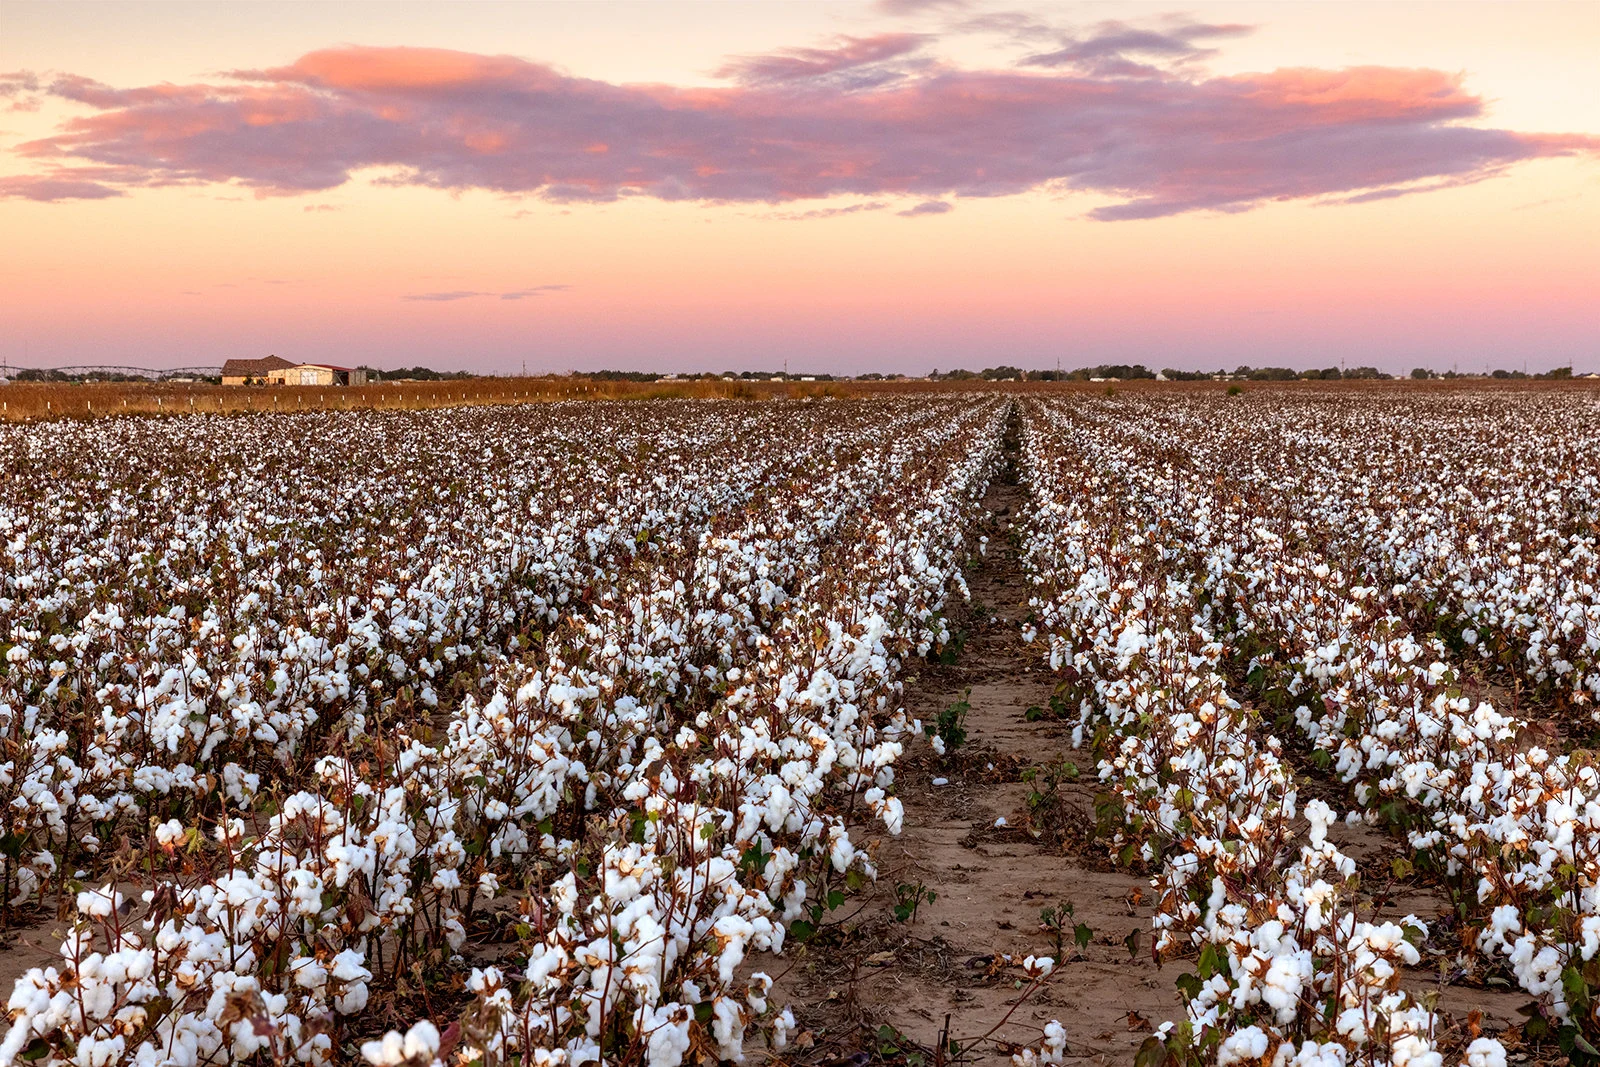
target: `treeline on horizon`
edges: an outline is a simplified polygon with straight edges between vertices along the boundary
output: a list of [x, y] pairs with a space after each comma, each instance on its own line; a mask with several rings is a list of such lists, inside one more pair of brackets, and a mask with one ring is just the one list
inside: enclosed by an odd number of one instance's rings
[[[1396, 376], [1371, 366], [1299, 370], [1283, 367], [1251, 367], [1243, 364], [1233, 370], [1185, 371], [1169, 368], [1156, 372], [1141, 364], [1106, 364], [1069, 370], [1026, 370], [1009, 366], [992, 367], [976, 372], [963, 369], [941, 372], [936, 369], [928, 376], [934, 380], [1047, 381], [1104, 381], [1163, 380], [1182, 382], [1216, 380], [1235, 381], [1346, 380], [1394, 380]], [[1571, 365], [1533, 373], [1497, 369], [1486, 374], [1473, 374], [1450, 371], [1440, 373], [1427, 368], [1414, 368], [1408, 376], [1413, 380], [1470, 378], [1545, 380], [1571, 379], [1574, 375]]]
[[[1035, 370], [1003, 365], [976, 371], [960, 368], [944, 371], [934, 368], [924, 380], [947, 381], [975, 381], [1084, 382], [1155, 380], [1191, 382], [1199, 381], [1394, 380], [1397, 376], [1370, 366], [1297, 370], [1285, 367], [1252, 367], [1244, 364], [1232, 370], [1190, 371], [1167, 368], [1155, 372], [1142, 364], [1104, 364], [1068, 370]], [[871, 372], [855, 375], [811, 374], [761, 370], [685, 373], [606, 369], [593, 371], [571, 371], [564, 375], [531, 375], [540, 378], [566, 378], [599, 382], [653, 383], [707, 381], [795, 381], [818, 382], [920, 380], [912, 374]], [[1421, 366], [1410, 371], [1410, 379], [1566, 380], [1576, 376], [1570, 365], [1539, 372], [1499, 369], [1483, 373], [1439, 372]], [[362, 366], [370, 382], [435, 381], [459, 381], [508, 376], [479, 374], [468, 371], [440, 371], [422, 365], [385, 370]], [[134, 382], [151, 380], [141, 376], [105, 371], [70, 373], [56, 369], [11, 369], [10, 380], [21, 382]], [[180, 377], [175, 379], [218, 383], [215, 376], [202, 378]]]
[[[948, 381], [978, 380], [993, 381], [1073, 382], [1151, 380], [1189, 381], [1394, 380], [1397, 376], [1367, 365], [1351, 368], [1335, 367], [1297, 371], [1291, 368], [1238, 366], [1234, 370], [1186, 371], [1169, 368], [1156, 372], [1141, 364], [1105, 364], [1069, 370], [1030, 370], [1004, 365], [976, 371], [961, 369], [941, 371], [936, 368], [927, 375], [927, 380]], [[761, 381], [775, 380], [836, 381], [895, 381], [916, 380], [916, 376], [871, 372], [853, 376], [822, 374], [794, 375], [779, 371], [735, 371], [680, 374], [638, 371], [602, 370], [572, 372], [572, 377], [598, 381], [621, 381], [648, 383], [667, 381], [726, 380]], [[1536, 380], [1561, 380], [1575, 377], [1571, 365], [1540, 372], [1498, 369], [1486, 373], [1436, 372], [1427, 368], [1414, 368], [1408, 376], [1413, 380], [1478, 378]]]

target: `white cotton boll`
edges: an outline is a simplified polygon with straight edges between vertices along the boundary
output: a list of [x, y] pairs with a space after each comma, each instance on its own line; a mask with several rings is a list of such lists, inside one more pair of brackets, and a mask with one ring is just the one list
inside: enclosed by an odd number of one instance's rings
[[834, 869], [838, 872], [843, 873], [847, 871], [856, 858], [857, 851], [845, 832], [836, 828], [833, 833], [830, 849], [830, 861]]
[[1474, 1040], [1467, 1048], [1464, 1061], [1465, 1067], [1507, 1067], [1507, 1054], [1503, 1045], [1497, 1039], [1481, 1037]]
[[1041, 1049], [1041, 1063], [1055, 1065], [1062, 1063], [1067, 1045], [1067, 1036], [1063, 1025], [1057, 1020], [1052, 1020], [1044, 1027], [1044, 1037]]
[[1415, 1034], [1405, 1034], [1392, 1039], [1391, 1060], [1394, 1067], [1443, 1067], [1443, 1055], [1432, 1048], [1427, 1040]]
[[301, 987], [314, 990], [324, 987], [329, 979], [326, 968], [314, 957], [301, 957], [291, 961], [289, 969], [295, 980]]
[[76, 906], [79, 913], [91, 919], [105, 919], [110, 917], [122, 906], [123, 896], [108, 885], [97, 891], [84, 891], [76, 895]]
[[1253, 1025], [1234, 1033], [1227, 1037], [1217, 1051], [1217, 1067], [1225, 1067], [1237, 1063], [1247, 1063], [1258, 1060], [1265, 1055], [1269, 1044], [1268, 1035], [1259, 1027]]
[[948, 785], [949, 780], [945, 777], [937, 777], [932, 779], [931, 784], [934, 786], [943, 786]]
[[647, 1048], [650, 1067], [679, 1067], [691, 1044], [690, 1026], [693, 1020], [693, 1010], [681, 1004], [673, 1003], [657, 1009], [651, 1023], [650, 1036]]
[[724, 983], [732, 983], [734, 974], [744, 957], [747, 943], [755, 929], [749, 921], [738, 915], [726, 915], [717, 920], [712, 929], [722, 946], [718, 961], [719, 978]]
[[785, 1008], [772, 1023], [772, 1047], [777, 1051], [783, 1051], [788, 1045], [789, 1036], [797, 1029], [797, 1023], [790, 1008]]
[[1586, 962], [1592, 959], [1600, 949], [1600, 916], [1594, 915], [1587, 915], [1581, 920], [1580, 927], [1582, 938], [1581, 957]]
[[364, 1010], [369, 1002], [369, 989], [365, 983], [358, 983], [348, 986], [345, 992], [336, 997], [334, 1002], [336, 1010], [342, 1014], [355, 1014]]
[[1261, 1001], [1276, 1009], [1279, 1025], [1287, 1025], [1293, 1021], [1298, 1007], [1298, 1000], [1305, 981], [1311, 977], [1312, 962], [1310, 953], [1302, 951], [1278, 956], [1274, 958], [1261, 982]]
[[164, 847], [173, 847], [185, 838], [186, 832], [183, 824], [176, 820], [169, 820], [158, 825], [155, 830], [155, 836], [158, 844]]
[[405, 1037], [397, 1032], [389, 1031], [380, 1040], [364, 1042], [361, 1047], [362, 1057], [375, 1067], [389, 1067], [402, 1063], [405, 1058]]
[[763, 972], [757, 972], [752, 975], [747, 987], [747, 996], [746, 1001], [752, 1012], [758, 1016], [764, 1014], [767, 1009], [767, 997], [772, 985], [772, 978]]
[[1315, 1041], [1307, 1040], [1296, 1053], [1292, 1044], [1287, 1042], [1281, 1047], [1274, 1062], [1285, 1067], [1345, 1067], [1347, 1060], [1347, 1052], [1343, 1046], [1334, 1043], [1322, 1044]]
[[1309, 822], [1308, 841], [1311, 848], [1320, 849], [1326, 840], [1328, 827], [1336, 820], [1336, 815], [1324, 801], [1314, 798], [1306, 804], [1303, 813]]
[[891, 835], [897, 836], [902, 832], [904, 820], [904, 810], [902, 801], [897, 797], [888, 799], [884, 804], [882, 810], [882, 816], [887, 832]]
[[745, 1027], [742, 1006], [731, 998], [721, 997], [714, 1002], [712, 1024], [713, 1037], [717, 1041], [719, 1054], [723, 1060], [742, 1063], [745, 1058], [742, 1045]]
[[409, 1060], [424, 1059], [432, 1062], [440, 1048], [441, 1036], [434, 1024], [427, 1020], [422, 1020], [413, 1025], [405, 1036], [403, 1050], [405, 1058]]

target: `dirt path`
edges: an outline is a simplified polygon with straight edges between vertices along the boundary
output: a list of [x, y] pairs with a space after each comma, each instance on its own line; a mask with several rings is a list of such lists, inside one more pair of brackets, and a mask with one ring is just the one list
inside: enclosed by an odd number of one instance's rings
[[[1055, 721], [1028, 721], [1029, 707], [1048, 707], [1054, 686], [1038, 646], [1025, 646], [1020, 635], [1028, 593], [1010, 528], [1023, 494], [1009, 469], [989, 489], [983, 526], [988, 552], [967, 575], [974, 605], [962, 624], [967, 642], [953, 665], [925, 665], [907, 681], [907, 707], [926, 723], [965, 698], [967, 742], [940, 758], [918, 743], [899, 766], [897, 791], [905, 806], [905, 831], [877, 841], [879, 878], [872, 900], [855, 917], [824, 933], [801, 956], [783, 983], [800, 1003], [802, 1024], [816, 1026], [813, 1038], [859, 1058], [850, 1030], [868, 1034], [872, 1060], [896, 1060], [938, 1047], [942, 1031], [965, 1048], [1001, 1023], [1021, 993], [1021, 959], [1044, 954], [1061, 960], [1057, 974], [962, 1060], [971, 1063], [1007, 1063], [1017, 1044], [1038, 1044], [1044, 1024], [1058, 1018], [1068, 1031], [1070, 1062], [1129, 1064], [1151, 1028], [1180, 1010], [1174, 981], [1184, 966], [1155, 967], [1148, 952], [1150, 886], [1143, 877], [1111, 869], [1093, 836], [1093, 764], [1070, 748], [1069, 730]], [[1041, 920], [1042, 911], [1072, 907], [1061, 944]], [[918, 905], [914, 919], [897, 919], [894, 906], [913, 898], [919, 884], [937, 896]], [[1056, 768], [1057, 785], [1045, 810], [1030, 812], [1029, 793], [1049, 793], [1049, 769]], [[1074, 943], [1074, 926], [1082, 923], [1093, 937], [1081, 951]], [[1086, 775], [1073, 781], [1060, 772], [1075, 766]], [[1137, 931], [1137, 956], [1126, 942]]]

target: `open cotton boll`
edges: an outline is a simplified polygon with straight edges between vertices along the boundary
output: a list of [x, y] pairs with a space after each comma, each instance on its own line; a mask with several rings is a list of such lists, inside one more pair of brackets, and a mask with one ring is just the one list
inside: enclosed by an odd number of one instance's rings
[[124, 899], [121, 893], [106, 885], [100, 889], [80, 892], [76, 899], [76, 907], [79, 914], [90, 919], [107, 919], [120, 909]]
[[1252, 1025], [1228, 1035], [1217, 1049], [1216, 1060], [1218, 1067], [1230, 1067], [1234, 1064], [1246, 1064], [1258, 1061], [1265, 1055], [1270, 1043], [1269, 1037], [1260, 1027]]
[[1501, 1042], [1496, 1039], [1480, 1036], [1468, 1045], [1463, 1063], [1467, 1067], [1507, 1067], [1507, 1052]]
[[401, 1064], [411, 1063], [432, 1064], [440, 1048], [440, 1035], [436, 1027], [429, 1021], [423, 1020], [415, 1024], [403, 1035], [395, 1031], [388, 1031], [381, 1040], [365, 1042], [361, 1047], [362, 1057], [374, 1067], [396, 1067]]

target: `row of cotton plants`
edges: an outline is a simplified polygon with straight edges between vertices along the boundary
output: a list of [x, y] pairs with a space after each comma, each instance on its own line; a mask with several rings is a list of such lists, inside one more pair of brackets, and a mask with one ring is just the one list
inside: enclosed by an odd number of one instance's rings
[[1262, 696], [1290, 712], [1316, 758], [1348, 785], [1367, 820], [1402, 827], [1417, 858], [1431, 861], [1455, 890], [1468, 933], [1490, 963], [1503, 966], [1533, 997], [1567, 1046], [1592, 1048], [1600, 1036], [1595, 996], [1600, 990], [1600, 899], [1595, 872], [1600, 869], [1600, 778], [1588, 753], [1554, 753], [1529, 740], [1528, 723], [1462, 691], [1464, 678], [1440, 638], [1414, 629], [1417, 612], [1407, 587], [1370, 585], [1373, 564], [1348, 522], [1329, 522], [1330, 510], [1315, 503], [1335, 496], [1322, 469], [1283, 463], [1278, 432], [1262, 414], [1255, 444], [1245, 443], [1221, 420], [1211, 427], [1190, 418], [1180, 437], [1159, 402], [1148, 416], [1130, 419], [1127, 406], [1101, 413], [1103, 436], [1124, 438], [1147, 466], [1179, 469], [1171, 484], [1141, 498], [1151, 521], [1187, 531], [1194, 564], [1238, 645], [1254, 656], [1248, 666]]
[[1240, 632], [1262, 638], [1257, 661], [1300, 728], [1370, 817], [1405, 826], [1409, 844], [1454, 882], [1481, 951], [1507, 968], [1569, 1042], [1593, 1045], [1600, 1037], [1596, 994], [1600, 992], [1600, 912], [1600, 777], [1587, 753], [1553, 753], [1530, 739], [1527, 722], [1463, 691], [1463, 676], [1439, 637], [1414, 630], [1406, 588], [1364, 585], [1364, 558], [1352, 552], [1347, 526], [1325, 524], [1323, 511], [1308, 507], [1302, 516], [1285, 515], [1276, 498], [1309, 496], [1288, 473], [1265, 461], [1245, 467], [1224, 497], [1184, 499], [1169, 515], [1202, 515], [1206, 533], [1196, 540], [1211, 591], [1234, 612]]
[[[1600, 697], [1600, 529], [1595, 522], [1600, 495], [1600, 453], [1591, 430], [1600, 409], [1590, 397], [1515, 396], [1379, 411], [1359, 420], [1347, 418], [1308, 423], [1307, 451], [1321, 455], [1333, 471], [1360, 471], [1359, 476], [1334, 479], [1307, 496], [1308, 520], [1336, 530], [1361, 561], [1364, 581], [1390, 588], [1399, 583], [1402, 610], [1444, 623], [1465, 654], [1487, 659], [1522, 675], [1544, 696], [1592, 707]], [[1380, 442], [1410, 441], [1404, 450], [1380, 446]]]
[[[1397, 923], [1364, 921], [1357, 915], [1354, 864], [1326, 839], [1333, 812], [1318, 800], [1304, 806], [1309, 829], [1297, 846], [1297, 787], [1276, 740], [1229, 693], [1219, 668], [1225, 650], [1184, 566], [1189, 555], [1179, 527], [1151, 520], [1145, 497], [1169, 490], [1171, 468], [1143, 468], [1135, 457], [1071, 419], [1065, 408], [1029, 405], [1024, 438], [1024, 472], [1030, 495], [1023, 552], [1035, 586], [1033, 623], [1048, 642], [1050, 663], [1079, 705], [1076, 741], [1093, 741], [1101, 779], [1115, 797], [1120, 828], [1114, 843], [1124, 861], [1138, 858], [1157, 869], [1156, 953], [1163, 957], [1198, 951], [1198, 972], [1186, 986], [1187, 1019], [1160, 1031], [1168, 1052], [1190, 1062], [1229, 1064], [1441, 1063], [1433, 1041], [1435, 1018], [1400, 987], [1403, 968], [1420, 960], [1416, 946], [1427, 930], [1414, 916]], [[1504, 1063], [1504, 1049], [1482, 1038], [1465, 1052], [1470, 1063]]]
[[1361, 580], [1393, 594], [1400, 609], [1421, 626], [1439, 629], [1458, 652], [1513, 672], [1543, 699], [1593, 708], [1600, 694], [1600, 445], [1592, 431], [1600, 406], [1589, 393], [1373, 397], [1275, 396], [1217, 412], [1216, 406], [1171, 398], [1141, 415], [1194, 447], [1199, 465], [1239, 471], [1242, 477], [1296, 488], [1277, 497], [1307, 522], [1332, 531]]
[[10, 429], [0, 519], [4, 588], [0, 590], [0, 740], [6, 747], [0, 797], [8, 807], [5, 901], [20, 903], [53, 873], [56, 887], [118, 834], [172, 818], [220, 818], [250, 811], [257, 788], [311, 754], [382, 724], [432, 716], [476, 684], [494, 654], [540, 655], [543, 634], [674, 559], [688, 557], [709, 518], [745, 504], [758, 486], [791, 475], [813, 447], [825, 454], [880, 433], [905, 433], [923, 414], [905, 408], [799, 409], [775, 420], [749, 404], [714, 413], [693, 405], [642, 405], [624, 417], [614, 407], [559, 406], [484, 412], [285, 416], [281, 419], [125, 420]]
[[[157, 446], [168, 474], [228, 480], [230, 497], [172, 539], [255, 551], [234, 573], [153, 566], [182, 580], [189, 610], [174, 615], [155, 589], [63, 591], [45, 612], [28, 600], [64, 541], [83, 536], [97, 562], [149, 555], [155, 532], [108, 531], [89, 505], [114, 480], [96, 451], [28, 442], [29, 470], [51, 469], [80, 496], [68, 528], [48, 527], [44, 498], [14, 502], [6, 603], [14, 632], [45, 624], [75, 636], [118, 601], [181, 623], [168, 643], [145, 638], [51, 674], [147, 675], [220, 631], [230, 645], [267, 631], [275, 670], [244, 669], [252, 694], [274, 693], [285, 662], [281, 635], [298, 626], [313, 638], [298, 735], [265, 739], [229, 726], [256, 711], [182, 665], [184, 760], [155, 742], [118, 746], [111, 733], [173, 693], [86, 712], [85, 686], [52, 691], [19, 655], [6, 675], [15, 752], [51, 746], [51, 767], [109, 762], [126, 797], [92, 820], [97, 840], [55, 858], [74, 826], [37, 828], [21, 819], [36, 876], [58, 873], [70, 854], [79, 917], [56, 965], [19, 980], [2, 1058], [87, 1063], [201, 1063], [252, 1057], [329, 1063], [346, 1055], [375, 1003], [456, 982], [454, 1016], [432, 1016], [364, 1047], [373, 1063], [426, 1062], [455, 1055], [575, 1063], [601, 1059], [676, 1064], [692, 1051], [737, 1060], [751, 1035], [781, 1048], [793, 1018], [766, 1002], [767, 979], [741, 966], [748, 951], [782, 948], [786, 927], [829, 888], [872, 873], [849, 828], [867, 812], [898, 828], [892, 765], [913, 725], [895, 705], [899, 663], [944, 641], [944, 597], [961, 591], [962, 535], [997, 457], [1001, 406], [956, 399], [821, 405], [671, 405], [233, 420], [262, 462], [229, 479], [207, 461], [240, 453], [221, 420], [179, 420], [101, 431]], [[475, 936], [514, 920], [518, 942], [503, 965], [473, 967]], [[124, 511], [170, 500], [153, 477], [116, 497]], [[421, 585], [446, 602], [430, 619], [405, 616]], [[336, 702], [320, 697], [330, 674], [360, 677]], [[273, 464], [264, 455], [272, 440], [314, 460]], [[307, 468], [332, 476], [336, 466], [345, 487], [319, 489]], [[315, 517], [336, 498], [349, 509], [324, 525]], [[317, 542], [321, 567], [301, 568], [298, 553]], [[362, 458], [384, 473], [360, 489]], [[347, 467], [324, 462], [339, 436]], [[241, 610], [242, 586], [263, 595]], [[513, 445], [537, 425], [547, 438]]]

